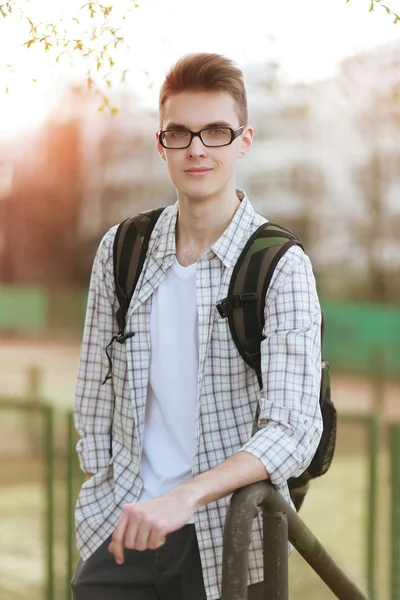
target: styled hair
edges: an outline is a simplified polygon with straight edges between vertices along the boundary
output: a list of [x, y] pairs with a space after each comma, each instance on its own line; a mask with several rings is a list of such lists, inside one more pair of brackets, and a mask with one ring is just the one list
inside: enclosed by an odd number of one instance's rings
[[169, 70], [160, 91], [159, 102], [159, 108], [160, 122], [162, 118], [163, 107], [168, 97], [177, 93], [187, 91], [202, 91], [218, 93], [224, 92], [230, 94], [236, 104], [236, 112], [241, 125], [248, 125], [248, 118], [247, 97], [243, 79], [243, 74], [233, 61], [219, 54], [207, 53], [197, 53], [183, 56]]

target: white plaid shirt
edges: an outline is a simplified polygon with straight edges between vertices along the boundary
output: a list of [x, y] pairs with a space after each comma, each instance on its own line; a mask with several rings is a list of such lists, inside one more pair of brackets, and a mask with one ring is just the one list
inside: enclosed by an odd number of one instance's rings
[[[199, 339], [199, 355], [195, 454], [192, 471], [193, 475], [209, 470], [240, 450], [250, 452], [263, 462], [272, 482], [289, 502], [287, 479], [301, 474], [309, 464], [316, 450], [322, 431], [322, 421], [319, 406], [321, 313], [310, 261], [299, 247], [291, 247], [277, 265], [266, 297], [264, 339], [261, 345], [263, 389], [261, 393], [255, 372], [243, 361], [232, 340], [227, 320], [220, 317], [215, 305], [226, 296], [234, 265], [249, 237], [266, 220], [255, 212], [246, 195], [225, 232], [199, 260], [197, 266], [197, 292]], [[175, 258], [175, 229], [178, 207], [178, 203], [164, 210], [152, 234], [144, 267], [129, 308], [126, 330], [136, 333], [123, 344], [113, 344], [113, 379], [101, 385], [108, 367], [105, 348], [117, 330], [115, 314], [117, 308], [113, 279], [113, 243], [116, 227], [111, 228], [101, 242], [93, 266], [76, 393], [75, 422], [80, 438], [77, 447], [82, 469], [95, 475], [83, 484], [76, 506], [77, 543], [83, 560], [87, 559], [112, 532], [125, 504], [137, 501], [142, 488], [140, 466], [150, 361], [150, 315], [152, 295]], [[208, 600], [219, 598], [221, 593], [222, 539], [228, 496], [201, 508], [194, 515]], [[255, 519], [249, 554], [249, 585], [263, 580], [262, 539], [262, 519]], [[251, 437], [257, 403], [260, 407], [257, 433]]]

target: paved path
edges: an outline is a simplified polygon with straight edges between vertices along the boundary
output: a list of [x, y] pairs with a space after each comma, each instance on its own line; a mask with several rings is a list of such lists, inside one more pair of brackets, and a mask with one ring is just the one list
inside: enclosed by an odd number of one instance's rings
[[[6, 340], [0, 340], [0, 394], [9, 394], [18, 395], [23, 394], [26, 389], [27, 380], [26, 373], [30, 366], [38, 366], [42, 372], [42, 387], [45, 396], [61, 407], [67, 408], [72, 407], [80, 347], [78, 343], [60, 344], [50, 344], [46, 342], [21, 342]], [[369, 412], [374, 407], [374, 391], [373, 384], [366, 378], [362, 378], [332, 374], [332, 387], [334, 401], [340, 411]], [[387, 382], [383, 385], [382, 410], [389, 419], [400, 420], [400, 382]]]

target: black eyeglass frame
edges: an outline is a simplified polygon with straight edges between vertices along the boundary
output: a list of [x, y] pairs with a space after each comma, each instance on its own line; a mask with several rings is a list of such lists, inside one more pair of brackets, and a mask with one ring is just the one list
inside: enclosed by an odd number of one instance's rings
[[[173, 128], [164, 130], [158, 130], [160, 144], [166, 149], [187, 149], [191, 144], [194, 137], [199, 137], [204, 146], [210, 148], [224, 147], [230, 145], [237, 138], [243, 133], [245, 126], [240, 126], [235, 129], [225, 126], [219, 127], [211, 127], [205, 128], [196, 132], [191, 131], [182, 129], [182, 130]], [[205, 144], [201, 136], [202, 132], [207, 131], [213, 130], [214, 129], [226, 129], [230, 131], [231, 135], [231, 139], [228, 143], [215, 146], [216, 145], [209, 145]], [[164, 144], [163, 138], [163, 134], [172, 131], [182, 131], [192, 134], [189, 142], [187, 145], [178, 147], [169, 147]]]

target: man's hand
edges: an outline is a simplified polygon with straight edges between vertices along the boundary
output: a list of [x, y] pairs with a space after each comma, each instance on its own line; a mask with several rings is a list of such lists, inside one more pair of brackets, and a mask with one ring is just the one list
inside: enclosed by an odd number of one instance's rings
[[124, 547], [137, 550], [156, 549], [163, 545], [167, 534], [183, 527], [191, 518], [196, 510], [200, 507], [225, 496], [238, 488], [256, 482], [268, 479], [269, 475], [260, 459], [245, 451], [240, 451], [212, 469], [197, 475], [160, 498], [126, 505], [118, 521], [112, 537], [112, 541], [108, 548], [114, 556], [117, 563], [121, 565], [124, 561]]
[[122, 564], [124, 560], [124, 548], [134, 549], [142, 551], [148, 549], [157, 549], [165, 543], [166, 535], [183, 527], [192, 517], [197, 507], [190, 501], [187, 492], [181, 488], [177, 488], [169, 493], [159, 498], [125, 505], [122, 514], [117, 523], [108, 550], [113, 554], [117, 564]]

